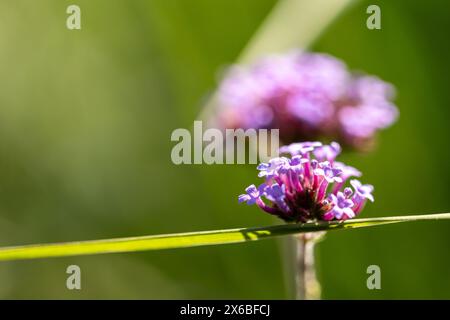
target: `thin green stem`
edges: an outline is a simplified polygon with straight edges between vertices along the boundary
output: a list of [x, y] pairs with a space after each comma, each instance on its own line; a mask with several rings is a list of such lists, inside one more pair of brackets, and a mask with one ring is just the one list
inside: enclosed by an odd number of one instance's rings
[[307, 233], [296, 235], [297, 256], [296, 285], [296, 298], [299, 300], [316, 300], [320, 299], [321, 293], [321, 287], [319, 281], [317, 280], [315, 266], [315, 245], [319, 239], [320, 239], [324, 236], [324, 232], [317, 232], [313, 233]]
[[[307, 49], [326, 29], [341, 13], [355, 1], [353, 0], [336, 0], [332, 1], [326, 0], [283, 0], [277, 2], [273, 9], [262, 23], [243, 49], [236, 61], [241, 64], [250, 63], [268, 54], [285, 52], [294, 48]], [[210, 119], [213, 114], [218, 103], [218, 99], [217, 94], [213, 94], [204, 107], [198, 118], [202, 120]]]

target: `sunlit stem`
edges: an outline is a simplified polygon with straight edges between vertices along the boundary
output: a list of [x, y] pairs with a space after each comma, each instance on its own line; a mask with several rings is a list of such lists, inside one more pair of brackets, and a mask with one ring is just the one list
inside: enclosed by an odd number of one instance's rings
[[315, 265], [314, 250], [316, 242], [325, 234], [322, 231], [317, 233], [307, 233], [296, 236], [297, 255], [296, 286], [296, 298], [299, 300], [315, 300], [320, 299], [321, 291], [321, 287], [316, 277]]

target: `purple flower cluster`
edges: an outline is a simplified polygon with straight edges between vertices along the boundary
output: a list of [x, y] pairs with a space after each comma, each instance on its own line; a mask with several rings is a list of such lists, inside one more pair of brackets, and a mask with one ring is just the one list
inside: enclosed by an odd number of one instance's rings
[[351, 74], [343, 62], [329, 55], [296, 51], [288, 54], [268, 57], [247, 68], [240, 66], [233, 66], [219, 88], [220, 108], [218, 115], [218, 124], [224, 128], [279, 128], [282, 141], [287, 143], [325, 137], [330, 140], [336, 140], [356, 148], [363, 148], [373, 137], [376, 132], [391, 125], [398, 117], [398, 110], [391, 102], [395, 91], [391, 85], [373, 76]]
[[359, 214], [363, 208], [367, 199], [374, 201], [373, 194], [373, 186], [361, 184], [359, 180], [350, 180], [350, 186], [346, 186], [347, 180], [352, 177], [360, 177], [361, 173], [356, 169], [334, 160], [341, 150], [339, 143], [334, 142], [329, 145], [323, 145], [319, 142], [304, 142], [296, 143], [280, 148], [280, 153], [289, 153], [291, 157], [280, 157], [271, 159], [268, 163], [261, 163], [257, 168], [259, 172], [258, 176], [264, 178], [265, 182], [258, 187], [251, 185], [246, 189], [246, 193], [239, 196], [239, 202], [246, 202], [250, 205], [255, 204], [268, 213], [275, 215], [287, 222], [302, 222], [323, 220], [327, 221], [334, 220], [344, 220], [352, 218]]

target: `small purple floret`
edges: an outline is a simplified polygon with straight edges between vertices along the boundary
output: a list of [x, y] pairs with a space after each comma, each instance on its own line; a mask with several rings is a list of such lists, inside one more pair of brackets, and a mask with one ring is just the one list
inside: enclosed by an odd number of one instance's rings
[[332, 210], [331, 211], [335, 219], [340, 220], [344, 220], [354, 218], [355, 214], [352, 209], [353, 205], [354, 207], [354, 202], [350, 199], [346, 198], [345, 195], [341, 192], [337, 192], [337, 196], [333, 194], [330, 195], [331, 201], [334, 205]]

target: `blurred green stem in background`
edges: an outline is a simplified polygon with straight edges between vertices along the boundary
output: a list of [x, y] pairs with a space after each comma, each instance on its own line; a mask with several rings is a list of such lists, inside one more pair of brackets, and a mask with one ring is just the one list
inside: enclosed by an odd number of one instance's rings
[[[281, 53], [297, 48], [304, 49], [308, 48], [325, 30], [343, 11], [353, 0], [281, 0], [271, 12], [247, 44], [238, 58], [237, 63], [248, 64], [268, 54]], [[207, 102], [198, 118], [202, 120], [209, 119], [214, 113], [214, 109], [217, 105], [217, 96], [213, 94], [209, 101]]]

